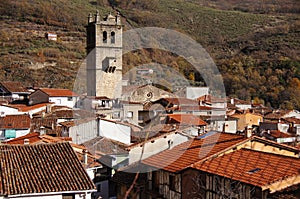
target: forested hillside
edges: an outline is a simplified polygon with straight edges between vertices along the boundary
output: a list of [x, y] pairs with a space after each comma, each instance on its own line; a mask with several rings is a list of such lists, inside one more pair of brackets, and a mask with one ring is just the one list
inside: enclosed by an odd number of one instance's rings
[[[210, 54], [216, 63], [223, 76], [227, 94], [236, 97], [247, 100], [254, 100], [275, 108], [279, 107], [289, 109], [293, 108], [300, 109], [300, 31], [299, 0], [265, 1], [221, 0], [217, 1], [213, 0], [204, 1], [192, 0], [101, 0], [59, 0], [43, 1], [21, 0], [17, 1], [3, 0], [0, 3], [1, 18], [0, 41], [0, 80], [16, 80], [21, 81], [28, 85], [63, 87], [71, 88], [78, 68], [85, 56], [85, 29], [88, 13], [98, 10], [103, 14], [118, 10], [124, 18], [125, 30], [137, 27], [151, 26], [169, 28], [185, 33], [201, 44]], [[124, 55], [124, 66], [125, 70], [143, 63], [154, 61], [171, 66], [185, 74], [187, 78], [201, 80], [187, 62], [166, 52], [154, 49], [134, 52]], [[48, 41], [44, 38], [45, 32], [55, 32], [58, 36], [58, 42]]]

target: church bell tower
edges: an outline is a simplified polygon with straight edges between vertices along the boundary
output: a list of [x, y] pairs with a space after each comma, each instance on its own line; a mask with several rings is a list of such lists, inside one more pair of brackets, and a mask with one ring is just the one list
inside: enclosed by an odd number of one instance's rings
[[115, 16], [108, 14], [105, 18], [101, 18], [98, 11], [93, 17], [91, 14], [88, 17], [88, 25], [86, 26], [87, 32], [87, 92], [88, 96], [105, 96], [112, 99], [120, 98], [122, 90], [122, 29], [121, 20], [119, 14]]

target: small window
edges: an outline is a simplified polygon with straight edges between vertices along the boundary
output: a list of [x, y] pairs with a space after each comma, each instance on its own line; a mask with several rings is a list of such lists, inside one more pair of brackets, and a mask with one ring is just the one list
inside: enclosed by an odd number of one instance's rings
[[111, 43], [113, 43], [114, 45], [115, 41], [115, 32], [111, 32]]
[[169, 175], [169, 189], [173, 191], [176, 191], [175, 184], [176, 184], [175, 180], [175, 176], [171, 175]]
[[113, 115], [113, 119], [121, 118], [120, 117], [120, 112], [114, 112]]
[[105, 30], [103, 33], [103, 43], [107, 43], [107, 32]]
[[72, 97], [68, 97], [67, 99], [68, 101], [72, 101], [74, 99]]
[[128, 111], [127, 114], [127, 118], [133, 118], [133, 112], [132, 111]]
[[73, 193], [67, 193], [69, 194], [64, 194], [62, 195], [62, 199], [75, 199], [75, 194]]

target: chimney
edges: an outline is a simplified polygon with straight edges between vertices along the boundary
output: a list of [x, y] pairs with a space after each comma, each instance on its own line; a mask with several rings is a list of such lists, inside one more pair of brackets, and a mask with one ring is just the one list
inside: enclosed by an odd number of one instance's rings
[[42, 135], [46, 134], [45, 128], [46, 127], [42, 126], [40, 128], [40, 135]]
[[234, 105], [234, 98], [231, 98], [230, 101], [230, 103]]
[[51, 113], [51, 105], [49, 103], [46, 107], [46, 113]]
[[29, 145], [29, 139], [24, 139], [24, 145]]
[[252, 135], [252, 127], [248, 125], [246, 128], [246, 130], [245, 134], [247, 138], [251, 137]]
[[87, 155], [88, 151], [85, 149], [82, 150], [83, 156], [83, 163], [86, 164], [88, 163], [88, 153]]

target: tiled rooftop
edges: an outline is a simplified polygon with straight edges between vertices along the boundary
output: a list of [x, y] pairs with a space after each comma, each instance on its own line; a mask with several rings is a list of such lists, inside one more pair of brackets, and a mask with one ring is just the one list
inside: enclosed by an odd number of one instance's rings
[[169, 121], [167, 122], [170, 123], [180, 123], [180, 125], [190, 125], [203, 126], [207, 125], [207, 123], [203, 121], [203, 120], [196, 116], [191, 114], [168, 114]]
[[53, 103], [42, 103], [38, 104], [30, 106], [23, 104], [13, 104], [5, 105], [5, 106], [17, 109], [21, 112], [26, 112], [36, 109], [44, 107], [46, 108], [47, 105], [51, 105]]
[[88, 190], [94, 190], [94, 186], [92, 181], [89, 178], [69, 143], [64, 142], [64, 143], [32, 145], [0, 145], [0, 158], [1, 174], [0, 181], [2, 181], [2, 186], [0, 191], [0, 195], [9, 195], [24, 194], [37, 193], [58, 192]]
[[7, 115], [4, 117], [0, 117], [0, 129], [29, 129], [30, 127], [31, 120], [29, 116], [30, 115]]
[[25, 139], [27, 139], [29, 143], [29, 144], [36, 143], [42, 140], [39, 137], [39, 133], [28, 133], [28, 134], [9, 140], [4, 143], [8, 144], [12, 144], [12, 145], [16, 144], [23, 145], [25, 141]]
[[87, 148], [90, 153], [94, 155], [101, 154], [113, 154], [122, 153], [126, 153], [128, 152], [124, 149], [129, 146], [117, 141], [109, 139], [104, 137], [99, 136], [83, 143], [83, 145]]
[[47, 94], [48, 96], [53, 97], [67, 97], [78, 96], [77, 94], [72, 91], [68, 89], [64, 89], [50, 88], [42, 88], [38, 89], [40, 90]]
[[240, 135], [231, 134], [223, 133], [216, 133], [204, 138], [198, 139], [198, 138], [188, 141], [176, 146], [170, 150], [166, 150], [162, 152], [152, 156], [142, 161], [142, 163], [146, 164], [150, 166], [163, 169], [167, 171], [174, 172], [178, 172], [190, 166], [195, 163], [213, 155], [237, 144], [247, 139]]
[[291, 176], [300, 175], [300, 159], [286, 156], [269, 153], [261, 152], [248, 149], [241, 149], [224, 155], [202, 162], [194, 164], [193, 168], [203, 171], [222, 176], [246, 183], [251, 184], [255, 186], [264, 186]]
[[23, 85], [21, 82], [3, 81], [5, 82], [0, 82], [0, 86], [2, 85], [6, 90], [12, 93], [30, 93]]

